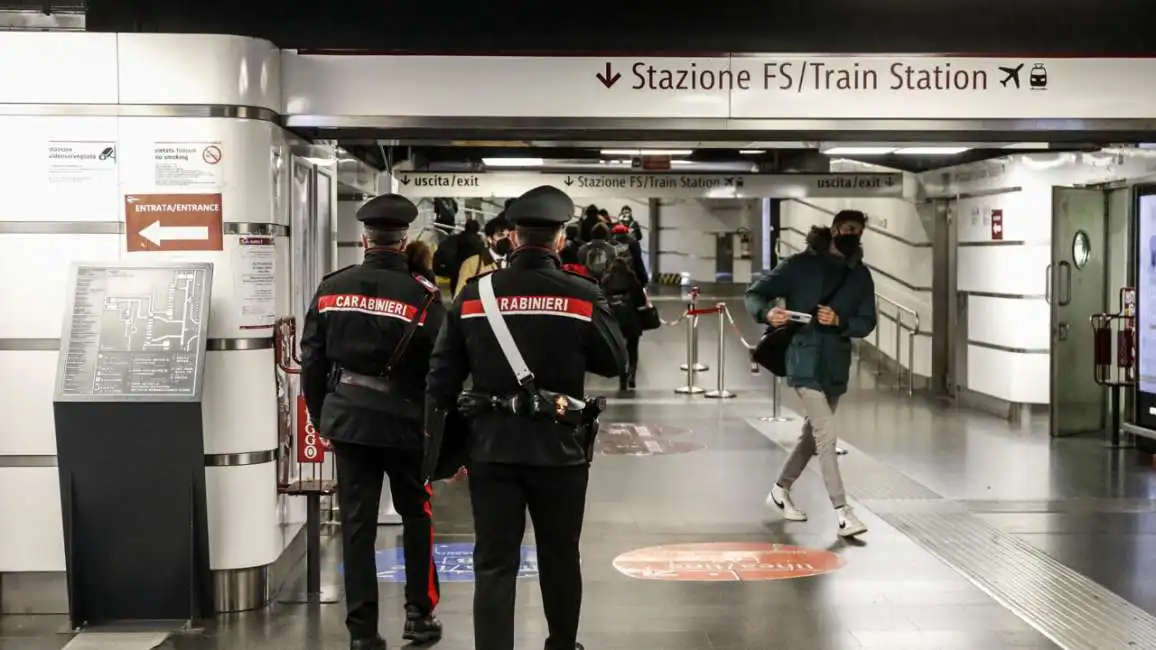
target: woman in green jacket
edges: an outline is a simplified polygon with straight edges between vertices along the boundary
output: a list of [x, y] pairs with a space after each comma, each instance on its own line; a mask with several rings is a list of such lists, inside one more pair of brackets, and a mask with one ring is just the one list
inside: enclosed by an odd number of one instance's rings
[[[807, 515], [792, 503], [790, 489], [813, 455], [817, 455], [828, 494], [836, 510], [840, 536], [852, 537], [866, 532], [866, 527], [854, 514], [848, 505], [838, 465], [833, 415], [840, 398], [847, 390], [850, 374], [852, 339], [867, 337], [876, 327], [876, 310], [873, 280], [869, 269], [862, 264], [861, 238], [867, 219], [861, 211], [845, 210], [836, 214], [830, 227], [814, 226], [807, 237], [808, 249], [788, 258], [748, 288], [745, 298], [747, 309], [760, 322], [777, 328], [788, 321], [788, 310], [813, 314], [813, 320], [794, 335], [786, 355], [788, 384], [796, 390], [802, 402], [805, 418], [802, 432], [766, 502], [781, 509], [788, 520], [805, 522]], [[817, 304], [830, 294], [828, 304]], [[786, 305], [775, 306], [780, 298]]]

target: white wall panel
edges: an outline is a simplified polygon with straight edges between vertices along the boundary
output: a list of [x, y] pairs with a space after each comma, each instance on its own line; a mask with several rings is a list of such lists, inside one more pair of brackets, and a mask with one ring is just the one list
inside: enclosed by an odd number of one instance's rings
[[989, 343], [1006, 347], [1037, 350], [1050, 348], [1050, 306], [1043, 299], [1022, 299], [981, 296], [968, 296], [968, 336], [971, 341]]
[[65, 570], [65, 560], [58, 469], [54, 467], [0, 467], [0, 507], [0, 521], [4, 522], [3, 532], [0, 536], [0, 573], [16, 571], [43, 572], [61, 572]]
[[246, 37], [223, 35], [125, 33], [116, 35], [119, 50], [120, 102], [124, 104], [212, 104], [263, 107], [279, 112], [281, 107], [281, 90], [280, 51], [269, 42]]
[[[0, 172], [5, 180], [4, 192], [0, 193], [0, 221], [116, 221], [122, 211], [118, 189], [117, 157], [98, 159], [103, 149], [116, 145], [118, 134], [117, 117], [83, 117], [3, 116], [0, 121], [4, 129], [7, 155], [0, 157]], [[52, 85], [68, 85], [52, 78]], [[0, 37], [0, 53], [6, 39]], [[92, 156], [82, 160], [76, 156]], [[22, 64], [8, 67], [23, 68]]]
[[[676, 199], [662, 201], [660, 208], [659, 255], [659, 269], [665, 273], [689, 272], [696, 282], [715, 281], [717, 268], [716, 253], [716, 232], [733, 232], [747, 225], [744, 209], [749, 205], [758, 210], [758, 201]], [[750, 263], [739, 258], [739, 242], [735, 238], [734, 282], [745, 283], [750, 281]], [[638, 204], [611, 200], [600, 201], [615, 215], [618, 211], [610, 206], [631, 205], [635, 218], [648, 218], [648, 210], [643, 211]]]
[[114, 262], [119, 259], [123, 238], [117, 235], [56, 235], [0, 234], [0, 278], [9, 279], [0, 284], [0, 304], [18, 305], [19, 309], [9, 309], [0, 320], [0, 338], [58, 338], [61, 334], [66, 301], [67, 286], [71, 262]]
[[1021, 354], [972, 345], [968, 347], [968, 389], [1014, 403], [1037, 404], [1048, 404], [1049, 398], [1050, 355], [1046, 354]]
[[205, 454], [227, 454], [269, 450], [277, 447], [277, 399], [274, 378], [274, 354], [272, 349], [237, 351], [209, 351], [206, 358], [205, 379], [202, 408]]
[[0, 351], [0, 389], [0, 412], [5, 414], [6, 421], [0, 434], [0, 455], [55, 455], [56, 447], [53, 408], [52, 403], [54, 392], [58, 355], [56, 351], [12, 351]]
[[[5, 64], [0, 67], [0, 104], [116, 104], [118, 100], [117, 40], [116, 34], [48, 32], [9, 32], [3, 33], [0, 39], [0, 58]], [[6, 129], [6, 138], [14, 134]]]
[[277, 559], [284, 547], [277, 519], [276, 464], [271, 462], [255, 465], [206, 468], [206, 491], [211, 570], [243, 568], [270, 564]]
[[337, 208], [336, 218], [337, 228], [337, 240], [340, 242], [351, 242], [360, 241], [362, 234], [361, 223], [356, 220], [356, 212], [364, 202], [360, 201], [337, 201]]
[[1046, 269], [1051, 259], [1051, 244], [1025, 246], [960, 247], [958, 251], [958, 265], [957, 286], [959, 291], [1042, 296], [1046, 288]]
[[[287, 213], [275, 214], [272, 198], [275, 194], [272, 160], [274, 148], [282, 146], [274, 138], [275, 125], [262, 121], [201, 118], [146, 118], [121, 118], [119, 125], [119, 143], [120, 187], [122, 194], [143, 193], [222, 193], [223, 220], [227, 222], [287, 224]], [[180, 143], [199, 148], [212, 144], [218, 146], [222, 152], [218, 175], [219, 182], [212, 186], [207, 178], [204, 185], [183, 187], [157, 187], [156, 143]]]

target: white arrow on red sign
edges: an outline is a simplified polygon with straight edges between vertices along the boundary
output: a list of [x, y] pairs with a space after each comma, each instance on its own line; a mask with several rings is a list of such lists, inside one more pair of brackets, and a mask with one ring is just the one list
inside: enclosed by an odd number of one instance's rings
[[204, 226], [178, 227], [162, 226], [159, 219], [139, 232], [140, 236], [150, 241], [155, 245], [160, 246], [163, 241], [207, 241], [209, 237], [209, 228]]

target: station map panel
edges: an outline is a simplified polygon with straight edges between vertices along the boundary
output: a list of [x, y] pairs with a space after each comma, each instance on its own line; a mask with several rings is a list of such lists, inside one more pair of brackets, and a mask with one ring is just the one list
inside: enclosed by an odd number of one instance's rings
[[199, 398], [204, 363], [212, 269], [210, 264], [183, 264], [170, 266], [96, 265], [77, 265], [73, 270], [71, 304], [66, 316], [57, 381], [57, 399], [62, 401], [175, 399], [180, 401]]

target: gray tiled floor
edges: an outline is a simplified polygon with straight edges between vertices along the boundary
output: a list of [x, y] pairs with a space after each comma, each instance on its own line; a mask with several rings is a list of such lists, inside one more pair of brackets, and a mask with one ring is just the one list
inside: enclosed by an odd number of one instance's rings
[[[796, 499], [813, 517], [807, 523], [787, 523], [764, 507], [763, 499], [786, 453], [743, 419], [770, 413], [766, 377], [750, 375], [737, 344], [730, 349], [728, 386], [741, 396], [725, 403], [675, 396], [671, 389], [686, 380], [676, 372], [682, 352], [680, 329], [668, 329], [644, 339], [642, 387], [630, 400], [616, 400], [607, 419], [686, 427], [706, 449], [688, 454], [646, 457], [601, 456], [595, 463], [583, 546], [586, 581], [582, 637], [588, 648], [667, 650], [799, 648], [980, 649], [1057, 647], [1031, 626], [865, 507], [859, 512], [871, 528], [863, 543], [843, 543], [834, 535], [834, 518], [817, 474], [809, 473], [797, 484]], [[1052, 442], [1039, 433], [1014, 431], [996, 418], [950, 410], [874, 388], [869, 372], [841, 405], [838, 421], [855, 450], [899, 470], [937, 495], [959, 501], [984, 520], [1039, 547], [1152, 612], [1156, 590], [1147, 588], [1149, 533], [1156, 530], [1156, 508], [1144, 507], [1153, 472], [1131, 460], [1113, 463], [1098, 445], [1084, 441]], [[688, 583], [631, 580], [611, 567], [617, 554], [649, 545], [706, 541], [778, 542], [832, 550], [847, 560], [844, 569], [823, 576], [778, 582]], [[160, 647], [172, 650], [252, 649], [314, 650], [345, 647], [342, 606], [308, 607], [277, 605], [264, 612], [223, 617], [198, 634], [174, 637]], [[0, 620], [0, 650], [57, 650], [68, 642], [61, 617], [10, 617]], [[449, 650], [471, 649], [470, 583], [447, 583], [440, 612], [448, 634], [438, 647]], [[464, 485], [441, 486], [435, 508], [440, 535], [461, 542], [470, 530]], [[534, 580], [526, 580], [519, 595], [519, 648], [540, 649], [545, 632], [540, 600]], [[393, 646], [400, 644], [400, 584], [382, 584], [384, 630]], [[713, 324], [703, 321], [701, 355], [715, 366]], [[382, 528], [381, 547], [396, 545], [396, 531]], [[674, 303], [662, 303], [668, 319], [679, 307]], [[714, 367], [699, 383], [712, 388]]]

